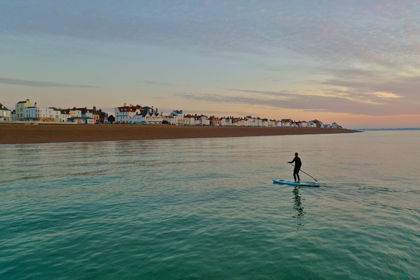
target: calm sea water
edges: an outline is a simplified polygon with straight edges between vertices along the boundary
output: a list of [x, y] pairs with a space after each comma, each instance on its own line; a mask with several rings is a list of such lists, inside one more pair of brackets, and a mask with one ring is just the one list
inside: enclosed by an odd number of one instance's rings
[[[339, 279], [420, 279], [420, 131], [392, 131], [336, 135], [290, 136], [82, 143], [19, 145], [0, 145], [0, 279]], [[286, 162], [291, 160], [296, 150], [301, 154], [303, 169], [319, 179], [322, 184], [320, 188], [297, 188], [272, 184], [272, 177], [291, 178], [291, 169]]]

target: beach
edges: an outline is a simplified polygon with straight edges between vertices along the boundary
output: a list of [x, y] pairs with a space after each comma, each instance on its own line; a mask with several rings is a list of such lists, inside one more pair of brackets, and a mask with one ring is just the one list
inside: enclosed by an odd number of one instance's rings
[[129, 125], [70, 125], [48, 124], [29, 125], [27, 124], [0, 124], [0, 144], [19, 144], [42, 143], [79, 142], [113, 141], [136, 140], [170, 139], [187, 138], [203, 138], [226, 137], [261, 136], [290, 135], [351, 133], [356, 131], [346, 129], [316, 128], [274, 128], [252, 127], [205, 127], [183, 126], [151, 126]]

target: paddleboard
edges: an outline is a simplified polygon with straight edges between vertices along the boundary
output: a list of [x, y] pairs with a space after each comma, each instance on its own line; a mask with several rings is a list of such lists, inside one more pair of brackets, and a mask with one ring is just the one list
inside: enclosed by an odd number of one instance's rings
[[290, 181], [283, 180], [281, 179], [275, 178], [271, 180], [273, 180], [273, 183], [277, 184], [286, 185], [297, 186], [314, 187], [320, 187], [320, 185], [319, 183], [311, 182], [303, 182], [297, 183]]

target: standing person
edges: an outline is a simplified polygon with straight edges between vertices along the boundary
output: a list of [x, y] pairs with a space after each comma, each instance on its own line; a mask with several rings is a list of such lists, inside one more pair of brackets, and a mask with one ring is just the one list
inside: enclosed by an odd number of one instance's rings
[[293, 175], [294, 177], [295, 183], [300, 183], [300, 179], [299, 172], [301, 168], [302, 164], [301, 160], [298, 156], [298, 155], [297, 151], [293, 160], [289, 162], [287, 162], [291, 164], [295, 162]]

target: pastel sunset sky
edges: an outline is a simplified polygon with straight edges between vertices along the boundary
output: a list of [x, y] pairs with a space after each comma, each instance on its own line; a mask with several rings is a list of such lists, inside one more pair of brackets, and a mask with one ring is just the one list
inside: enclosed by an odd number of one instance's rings
[[420, 127], [420, 0], [381, 1], [377, 0], [349, 1], [325, 0], [289, 1], [271, 0], [240, 1], [204, 0], [149, 0], [145, 1], [75, 0], [70, 1], [52, 0], [1, 0], [0, 5], [0, 103], [13, 108], [17, 101], [28, 98], [45, 107], [95, 106], [110, 109], [125, 102], [129, 104], [152, 105], [166, 112], [175, 109], [182, 109], [186, 112], [241, 116], [250, 115], [273, 118], [292, 118], [296, 120], [308, 120], [316, 118], [326, 122], [336, 121], [349, 128], [386, 127]]

